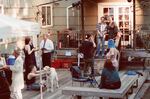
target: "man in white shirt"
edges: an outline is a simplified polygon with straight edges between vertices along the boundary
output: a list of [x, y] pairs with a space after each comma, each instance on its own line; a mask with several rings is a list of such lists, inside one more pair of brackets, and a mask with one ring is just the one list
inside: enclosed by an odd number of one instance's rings
[[101, 56], [104, 56], [105, 50], [105, 36], [107, 24], [106, 25], [104, 17], [101, 17], [101, 22], [96, 25], [97, 35], [97, 43], [96, 56], [100, 56], [100, 47], [102, 43], [102, 49]]
[[42, 59], [43, 67], [48, 66], [52, 67], [51, 66], [51, 53], [54, 49], [54, 45], [52, 41], [53, 40], [48, 39], [49, 34], [48, 36], [48, 34], [44, 34], [43, 37], [43, 39], [40, 44], [40, 48], [42, 51]]

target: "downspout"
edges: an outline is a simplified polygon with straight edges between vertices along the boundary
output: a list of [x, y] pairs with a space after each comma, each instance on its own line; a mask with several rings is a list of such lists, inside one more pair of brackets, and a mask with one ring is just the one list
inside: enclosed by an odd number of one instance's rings
[[83, 41], [85, 38], [85, 34], [84, 31], [85, 33], [84, 28], [84, 0], [81, 0], [81, 27], [82, 39]]
[[133, 49], [137, 48], [136, 47], [136, 36], [137, 38], [136, 33], [136, 17], [135, 4], [135, 0], [133, 0]]

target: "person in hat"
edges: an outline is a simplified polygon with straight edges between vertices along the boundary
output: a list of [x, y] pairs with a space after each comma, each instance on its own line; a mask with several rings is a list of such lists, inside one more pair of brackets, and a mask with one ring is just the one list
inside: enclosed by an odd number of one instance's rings
[[120, 54], [118, 50], [116, 49], [115, 44], [113, 39], [109, 39], [108, 41], [108, 45], [109, 51], [106, 55], [107, 60], [108, 59], [111, 59], [113, 66], [116, 67], [117, 71], [119, 67], [119, 64]]

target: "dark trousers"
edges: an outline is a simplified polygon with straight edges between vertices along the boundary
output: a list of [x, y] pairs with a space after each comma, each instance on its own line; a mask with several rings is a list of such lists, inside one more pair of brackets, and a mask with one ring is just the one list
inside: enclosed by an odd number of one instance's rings
[[0, 71], [0, 99], [10, 99], [10, 92], [9, 85], [6, 78], [5, 79], [5, 74], [1, 72], [3, 72], [4, 71]]
[[90, 59], [84, 59], [85, 64], [83, 68], [83, 70], [85, 74], [88, 73], [88, 72], [90, 68], [88, 67], [91, 67], [91, 75], [94, 75], [94, 59], [92, 58], [88, 58]]
[[43, 53], [42, 56], [42, 61], [43, 67], [48, 66], [52, 67], [51, 66], [51, 53], [50, 52], [48, 53]]
[[112, 83], [106, 84], [108, 83], [103, 83], [99, 85], [99, 88], [112, 89], [119, 89], [121, 86], [121, 81], [119, 81], [117, 82]]

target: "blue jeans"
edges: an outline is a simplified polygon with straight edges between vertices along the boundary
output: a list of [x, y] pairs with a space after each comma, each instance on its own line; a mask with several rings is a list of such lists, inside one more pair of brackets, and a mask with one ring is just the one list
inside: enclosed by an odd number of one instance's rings
[[40, 90], [40, 84], [38, 83], [34, 83], [28, 86], [28, 90], [38, 90], [36, 91]]
[[100, 55], [101, 43], [102, 45], [102, 57], [104, 55], [105, 51], [105, 38], [103, 37], [98, 37], [97, 40], [97, 44], [96, 55], [99, 56]]

